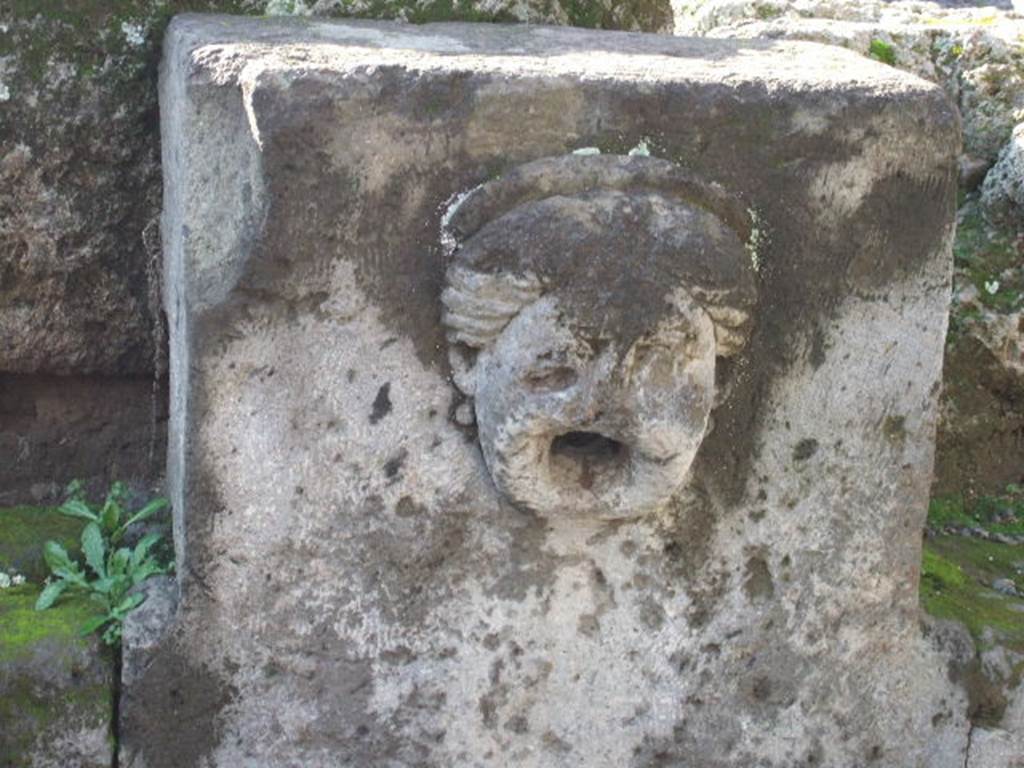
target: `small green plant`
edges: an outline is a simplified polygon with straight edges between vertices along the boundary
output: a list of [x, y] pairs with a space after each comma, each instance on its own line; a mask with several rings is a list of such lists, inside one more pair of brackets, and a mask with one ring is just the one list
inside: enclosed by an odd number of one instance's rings
[[868, 51], [868, 56], [891, 66], [896, 66], [897, 59], [894, 47], [883, 40], [875, 38], [871, 41]]
[[75, 480], [68, 488], [67, 499], [58, 510], [63, 514], [88, 521], [81, 535], [82, 551], [88, 571], [72, 559], [61, 545], [51, 540], [44, 545], [44, 558], [55, 578], [46, 585], [36, 602], [35, 610], [46, 610], [66, 591], [85, 592], [100, 608], [100, 613], [90, 618], [80, 629], [83, 635], [102, 629], [102, 640], [113, 647], [120, 643], [124, 617], [146, 599], [142, 593], [130, 593], [131, 589], [153, 576], [170, 572], [170, 565], [163, 565], [153, 554], [153, 547], [162, 538], [160, 533], [150, 533], [144, 536], [132, 547], [118, 547], [132, 527], [148, 519], [169, 505], [164, 497], [152, 500], [133, 513], [128, 513], [125, 507], [127, 489], [123, 483], [114, 482], [101, 506], [90, 505], [84, 495], [81, 483]]

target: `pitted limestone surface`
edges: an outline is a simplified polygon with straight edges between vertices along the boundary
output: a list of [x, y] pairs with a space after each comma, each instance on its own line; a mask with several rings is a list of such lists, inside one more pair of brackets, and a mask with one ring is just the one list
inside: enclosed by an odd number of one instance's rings
[[[162, 75], [167, 315], [171, 342], [170, 494], [174, 500], [181, 595], [175, 626], [125, 694], [135, 705], [119, 736], [136, 765], [166, 765], [166, 723], [189, 766], [310, 766], [766, 766], [962, 768], [967, 745], [966, 698], [919, 627], [916, 588], [948, 295], [957, 134], [955, 114], [935, 87], [849, 53], [793, 43], [700, 41], [548, 29], [241, 20], [189, 16], [172, 23]], [[181, 673], [198, 695], [167, 687]], [[904, 426], [897, 442], [885, 430], [894, 418]]]

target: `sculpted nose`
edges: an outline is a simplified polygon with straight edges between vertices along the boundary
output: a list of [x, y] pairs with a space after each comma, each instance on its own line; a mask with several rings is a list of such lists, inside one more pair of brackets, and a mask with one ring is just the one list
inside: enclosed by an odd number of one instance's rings
[[568, 426], [579, 428], [593, 427], [604, 421], [609, 413], [617, 410], [621, 400], [621, 396], [610, 381], [604, 380], [591, 379], [586, 385], [578, 388], [574, 394], [574, 398], [566, 412]]

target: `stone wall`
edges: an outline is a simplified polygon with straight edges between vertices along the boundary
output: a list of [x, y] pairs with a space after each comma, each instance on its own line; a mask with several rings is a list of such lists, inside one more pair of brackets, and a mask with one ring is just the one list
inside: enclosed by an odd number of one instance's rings
[[[107, 481], [115, 476], [149, 482], [163, 473], [166, 417], [164, 327], [158, 303], [160, 262], [158, 218], [161, 187], [155, 78], [163, 33], [170, 15], [187, 10], [210, 10], [244, 14], [351, 15], [423, 21], [450, 19], [523, 21], [665, 32], [671, 23], [666, 2], [503, 2], [290, 0], [94, 0], [85, 11], [61, 0], [14, 0], [0, 4], [0, 504], [51, 499], [73, 475]], [[1018, 351], [1004, 336], [967, 341], [951, 358], [956, 367], [947, 371], [947, 428], [940, 431], [940, 465], [945, 490], [960, 491], [979, 481], [979, 491], [999, 489], [1017, 474], [1022, 449], [1020, 387], [994, 351]], [[987, 194], [1012, 222], [1020, 186], [1020, 152], [1005, 148]], [[878, 33], [861, 29], [829, 41], [869, 50]], [[975, 187], [999, 149], [993, 144], [980, 170], [965, 163], [965, 185]], [[964, 61], [984, 71], [984, 35], [976, 35]], [[965, 79], [971, 90], [959, 106], [975, 104], [987, 78]], [[785, 3], [733, 3], [774, 15]], [[914, 61], [912, 44], [879, 33]], [[1000, 52], [1003, 67], [1021, 63], [1012, 49]], [[965, 307], [979, 304], [977, 294], [963, 297]], [[821, 40], [821, 29], [807, 33]]]
[[[152, 461], [151, 442], [161, 443], [166, 396], [158, 384], [164, 372], [164, 329], [158, 300], [160, 257], [158, 216], [161, 202], [156, 71], [164, 29], [172, 14], [188, 11], [215, 11], [240, 14], [349, 15], [424, 21], [450, 19], [533, 22], [670, 32], [673, 20], [667, 0], [556, 0], [420, 0], [98, 0], [83, 4], [58, 0], [14, 0], [0, 4], [0, 403], [0, 445], [12, 451], [16, 461], [0, 461], [0, 501], [41, 500], [74, 476], [111, 480], [114, 473], [146, 482], [162, 475], [163, 446]], [[38, 409], [37, 398], [75, 415], [63, 423], [53, 421], [54, 408]], [[93, 409], [93, 403], [105, 396], [110, 406]], [[120, 434], [116, 445], [106, 436]]]
[[165, 304], [169, 316], [171, 407], [168, 491], [174, 508], [180, 611], [145, 671], [135, 677], [121, 735], [126, 765], [369, 765], [590, 766], [879, 765], [962, 768], [967, 746], [967, 703], [945, 658], [921, 632], [917, 590], [948, 302], [959, 121], [938, 87], [841, 49], [803, 43], [685, 39], [487, 25], [267, 24], [231, 17], [181, 16], [172, 24], [163, 73]]

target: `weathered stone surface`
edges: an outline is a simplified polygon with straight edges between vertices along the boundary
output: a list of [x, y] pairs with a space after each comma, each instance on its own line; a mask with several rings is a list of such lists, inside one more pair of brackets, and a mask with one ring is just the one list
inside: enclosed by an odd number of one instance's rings
[[164, 28], [171, 13], [189, 10], [229, 12], [375, 16], [417, 21], [451, 19], [524, 21], [669, 32], [673, 19], [668, 0], [602, 0], [598, 2], [493, 0], [453, 3], [449, 0], [376, 0], [372, 2], [275, 0], [93, 0], [83, 5], [51, 0], [16, 0], [0, 4], [0, 150], [0, 371], [32, 373], [135, 375], [151, 372], [163, 347], [158, 309], [160, 172], [155, 73]]
[[166, 383], [149, 378], [82, 376], [64, 377], [0, 373], [0, 457], [0, 505], [28, 502], [36, 504], [60, 500], [68, 481], [77, 478], [97, 483], [104, 491], [115, 479], [146, 482], [161, 475], [166, 435]]
[[676, 34], [721, 37], [809, 40], [846, 47], [942, 84], [959, 108], [963, 121], [964, 149], [969, 157], [991, 166], [1008, 140], [1014, 125], [1024, 118], [1024, 48], [1022, 44], [1023, 20], [992, 8], [948, 8], [928, 2], [867, 2], [820, 0], [698, 0], [676, 4]]
[[1024, 768], [1024, 737], [1007, 731], [999, 730], [978, 728], [973, 731], [969, 755], [965, 768]]
[[145, 601], [128, 615], [124, 621], [122, 633], [122, 679], [128, 687], [143, 673], [152, 653], [157, 647], [171, 625], [177, 605], [177, 587], [173, 578], [168, 576], [151, 578], [135, 589], [145, 594]]
[[1014, 130], [1011, 140], [1004, 147], [996, 163], [985, 178], [981, 193], [981, 201], [989, 218], [999, 223], [1024, 230], [1024, 160], [1024, 123], [1020, 123]]
[[[359, 15], [420, 21], [448, 19], [525, 21], [668, 32], [673, 24], [668, 0], [471, 0], [375, 0], [371, 2], [326, 0], [94, 0], [82, 4], [57, 0], [14, 0], [0, 3], [0, 263], [0, 376], [10, 373], [72, 376], [63, 389], [65, 411], [77, 412], [83, 404], [75, 395], [81, 375], [136, 378], [162, 372], [165, 342], [159, 309], [159, 232], [160, 180], [156, 70], [164, 29], [171, 14], [187, 10], [261, 14]], [[0, 461], [0, 504], [36, 501], [31, 489], [67, 472], [91, 477], [110, 450], [106, 440], [86, 451], [78, 447], [102, 427], [73, 417], [61, 433], [20, 431], [16, 480], [8, 476], [9, 465]], [[119, 425], [130, 442], [150, 431], [151, 417], [135, 396]], [[129, 446], [117, 446], [113, 461], [135, 473], [151, 457], [148, 445], [130, 455]], [[0, 380], [0, 398], [6, 399], [8, 379]], [[4, 414], [0, 413], [0, 432], [7, 432]], [[128, 383], [110, 383], [121, 391]]]
[[[949, 285], [958, 124], [939, 88], [839, 49], [787, 42], [686, 40], [528, 28], [258, 22], [220, 17], [181, 17], [171, 26], [163, 75], [166, 295], [171, 341], [170, 493], [174, 505], [182, 600], [176, 623], [133, 688], [137, 702], [121, 735], [141, 766], [518, 765], [888, 765], [962, 768], [967, 746], [966, 699], [946, 670], [948, 657], [920, 635], [916, 591]], [[681, 440], [679, 462], [640, 514], [597, 493], [612, 440], [630, 463], [659, 428], [644, 399], [665, 397], [669, 439]], [[494, 475], [503, 447], [486, 430], [521, 412], [515, 402], [559, 420], [530, 422], [576, 439], [539, 451], [544, 482], [562, 485], [563, 497], [532, 499]], [[500, 378], [498, 366], [518, 366], [525, 379]], [[658, 250], [678, 236], [678, 262]]]
[[38, 587], [26, 585], [18, 588], [0, 591], [0, 767], [5, 768], [108, 768], [111, 764], [111, 726], [113, 715], [113, 665], [110, 650], [101, 646], [95, 635], [83, 638], [78, 629], [95, 611], [93, 604], [84, 599], [64, 599], [48, 611], [36, 612], [33, 607], [39, 591]]
[[[135, 589], [143, 591], [146, 597], [145, 601], [125, 618], [122, 631], [121, 695], [119, 713], [122, 722], [121, 730], [130, 732], [138, 718], [137, 712], [150, 702], [137, 699], [138, 693], [147, 693], [146, 689], [139, 685], [160, 649], [161, 643], [171, 629], [177, 605], [177, 585], [172, 577], [163, 576], [150, 579]], [[137, 747], [129, 741], [119, 743], [119, 765], [129, 768], [146, 765]]]
[[27, 373], [138, 374], [153, 370], [153, 313], [149, 311], [148, 272], [158, 273], [157, 252], [146, 255], [142, 232], [159, 210], [159, 177], [157, 145], [151, 129], [155, 114], [151, 83], [152, 51], [130, 21], [129, 1], [107, 0], [80, 10], [55, 2], [12, 2], [0, 8], [0, 135], [0, 371]]
[[983, 643], [986, 647], [979, 655], [984, 675], [999, 687], [1006, 704], [1001, 716], [995, 726], [1016, 738], [1018, 747], [1014, 755], [1024, 759], [1024, 723], [1024, 691], [1019, 670], [1024, 668], [1024, 655], [1019, 648], [1015, 650], [1000, 645], [996, 637], [984, 638], [995, 642]]

